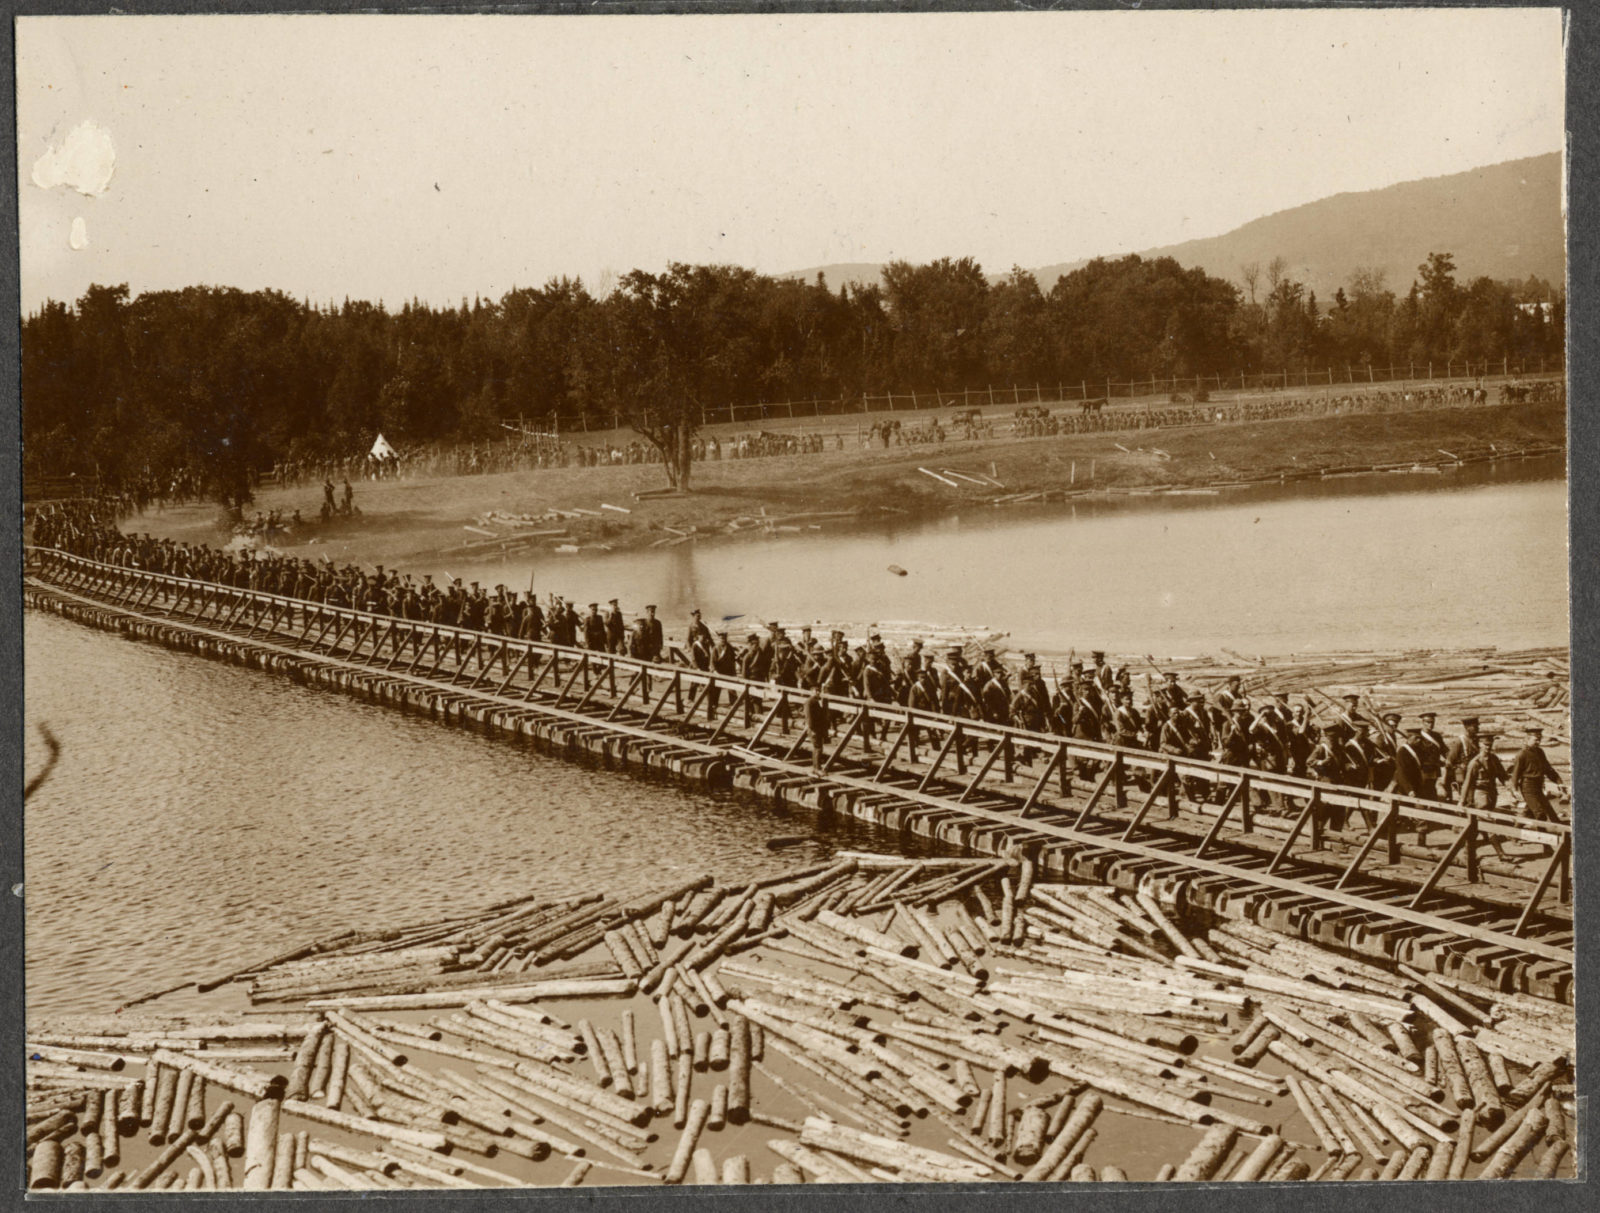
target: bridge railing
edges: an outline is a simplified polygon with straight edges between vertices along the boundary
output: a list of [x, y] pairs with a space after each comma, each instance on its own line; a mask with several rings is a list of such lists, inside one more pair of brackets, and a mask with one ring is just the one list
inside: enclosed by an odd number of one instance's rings
[[[1023, 821], [1050, 812], [1072, 816], [1074, 828], [1114, 823], [1123, 842], [1158, 825], [1153, 813], [1164, 798], [1174, 814], [1181, 788], [1197, 785], [1225, 791], [1213, 824], [1193, 855], [1197, 859], [1258, 826], [1257, 797], [1272, 798], [1293, 820], [1263, 874], [1271, 875], [1337, 836], [1355, 849], [1334, 889], [1355, 885], [1376, 851], [1398, 859], [1401, 831], [1447, 832], [1448, 842], [1428, 848], [1439, 857], [1412, 904], [1415, 909], [1436, 890], [1450, 867], [1463, 867], [1469, 883], [1478, 881], [1478, 847], [1514, 840], [1551, 848], [1551, 859], [1536, 876], [1519, 870], [1510, 874], [1536, 885], [1517, 926], [1523, 931], [1553, 883], [1565, 901], [1570, 891], [1570, 826], [1377, 790], [1325, 783], [1288, 774], [1092, 741], [851, 696], [821, 696], [841, 727], [817, 758], [820, 772], [833, 774], [852, 742], [880, 781], [902, 760], [915, 765], [918, 750], [934, 755], [930, 766], [917, 769], [919, 794], [939, 779], [966, 778], [962, 792], [939, 803], [957, 809], [1028, 769], [1031, 791], [1015, 805], [1015, 818]], [[132, 610], [157, 604], [213, 626], [237, 625], [333, 655], [416, 679], [435, 679], [446, 673], [457, 690], [535, 705], [577, 715], [602, 694], [612, 720], [629, 705], [646, 714], [643, 725], [618, 730], [631, 733], [672, 722], [688, 727], [704, 711], [703, 736], [683, 739], [692, 748], [762, 757], [760, 749], [802, 719], [810, 691], [695, 668], [378, 613], [99, 562], [53, 549], [29, 548], [27, 560], [44, 579]], [[1141, 800], [1131, 819], [1106, 818], [1109, 809], [1126, 809], [1135, 787]], [[793, 759], [807, 739], [803, 727], [789, 744], [778, 746], [784, 760]], [[740, 708], [755, 732], [726, 736]], [[477, 676], [462, 682], [475, 659]]]

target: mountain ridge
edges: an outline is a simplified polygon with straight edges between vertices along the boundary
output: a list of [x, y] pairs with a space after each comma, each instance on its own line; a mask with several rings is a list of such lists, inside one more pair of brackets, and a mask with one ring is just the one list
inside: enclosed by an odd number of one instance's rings
[[[1142, 258], [1168, 257], [1244, 287], [1241, 267], [1254, 261], [1262, 272], [1257, 294], [1264, 294], [1267, 266], [1275, 256], [1286, 260], [1285, 273], [1326, 299], [1362, 267], [1382, 270], [1387, 288], [1404, 295], [1429, 252], [1451, 252], [1461, 282], [1480, 276], [1520, 281], [1535, 275], [1562, 289], [1566, 271], [1561, 152], [1553, 152], [1430, 178], [1420, 178], [1366, 191], [1347, 191], [1261, 216], [1223, 234], [1140, 250]], [[820, 271], [830, 287], [881, 280], [882, 263], [861, 262], [814, 267], [777, 276], [812, 281]], [[1033, 268], [1041, 290], [1048, 293], [1058, 279], [1092, 259], [1078, 259]], [[989, 273], [991, 283], [1004, 275]], [[1108, 260], [1127, 254], [1105, 254]]]

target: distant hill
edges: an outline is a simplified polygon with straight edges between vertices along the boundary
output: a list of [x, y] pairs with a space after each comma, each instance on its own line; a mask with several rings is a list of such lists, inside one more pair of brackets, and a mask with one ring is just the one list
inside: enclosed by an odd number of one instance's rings
[[[1166, 256], [1242, 285], [1240, 266], [1254, 261], [1264, 268], [1277, 255], [1288, 261], [1287, 274], [1314, 289], [1320, 299], [1330, 298], [1358, 266], [1383, 269], [1389, 289], [1404, 295], [1429, 252], [1452, 252], [1461, 282], [1481, 275], [1521, 281], [1534, 274], [1560, 287], [1566, 277], [1561, 154], [1551, 153], [1435, 178], [1406, 182], [1376, 190], [1339, 194], [1257, 219], [1223, 235], [1140, 251], [1143, 258]], [[792, 272], [781, 277], [813, 280], [819, 268], [834, 291], [844, 282], [881, 282], [881, 263], [848, 263]], [[1049, 292], [1059, 277], [1086, 263], [1082, 260], [1044, 266], [1033, 271], [1042, 290]]]
[[859, 286], [869, 284], [881, 284], [882, 263], [839, 263], [807, 269], [787, 272], [775, 276], [781, 279], [797, 279], [812, 283], [819, 272], [824, 274], [827, 286], [836, 293], [842, 285], [849, 284]]
[[[1289, 261], [1288, 275], [1310, 286], [1324, 300], [1345, 284], [1356, 267], [1383, 268], [1390, 290], [1405, 294], [1429, 251], [1452, 252], [1461, 281], [1482, 275], [1519, 281], [1535, 274], [1560, 287], [1566, 278], [1561, 155], [1552, 153], [1445, 176], [1402, 183], [1377, 190], [1341, 194], [1260, 218], [1224, 235], [1142, 251], [1143, 258], [1169, 256], [1186, 266], [1200, 266], [1210, 274], [1240, 283], [1240, 266], [1255, 261], [1264, 268], [1277, 255]], [[1035, 271], [1042, 290], [1048, 291], [1059, 277], [1084, 263], [1080, 261], [1045, 267]]]

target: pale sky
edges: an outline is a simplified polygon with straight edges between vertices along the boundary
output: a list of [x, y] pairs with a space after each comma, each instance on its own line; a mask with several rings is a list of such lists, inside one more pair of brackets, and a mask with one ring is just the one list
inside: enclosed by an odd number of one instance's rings
[[197, 284], [280, 289], [296, 297], [449, 303], [574, 274], [598, 291], [631, 268], [662, 269], [669, 260], [731, 262], [774, 273], [830, 263], [972, 255], [993, 273], [1221, 234], [1256, 217], [1316, 199], [1563, 149], [1564, 65], [1558, 9], [742, 16], [244, 16], [24, 17], [16, 19], [21, 293], [25, 313], [47, 298], [74, 301], [90, 283], [129, 283], [134, 293]]

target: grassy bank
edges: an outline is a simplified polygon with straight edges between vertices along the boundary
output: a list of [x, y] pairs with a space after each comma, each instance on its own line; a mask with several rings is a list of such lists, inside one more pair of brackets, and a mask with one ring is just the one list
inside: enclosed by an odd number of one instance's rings
[[[665, 476], [658, 465], [560, 469], [356, 485], [360, 518], [311, 529], [284, 549], [303, 554], [397, 566], [491, 540], [473, 529], [487, 512], [536, 517], [550, 511], [589, 511], [526, 526], [560, 533], [529, 540], [537, 551], [561, 543], [620, 549], [727, 535], [734, 529], [765, 535], [768, 525], [804, 525], [800, 515], [867, 516], [888, 512], [934, 513], [972, 507], [1005, 495], [1037, 492], [1195, 487], [1229, 481], [1268, 479], [1326, 469], [1441, 460], [1544, 445], [1565, 445], [1565, 408], [1558, 402], [1226, 424], [1192, 429], [953, 442], [927, 447], [862, 450], [697, 464], [692, 494], [639, 500], [633, 494], [663, 488]], [[216, 543], [225, 539], [215, 507], [198, 505], [148, 515], [128, 525], [159, 535]], [[320, 488], [264, 490], [256, 507], [316, 516]], [[941, 482], [918, 469], [961, 473]]]

